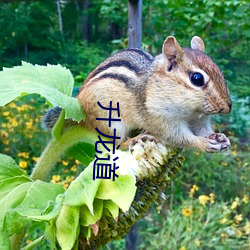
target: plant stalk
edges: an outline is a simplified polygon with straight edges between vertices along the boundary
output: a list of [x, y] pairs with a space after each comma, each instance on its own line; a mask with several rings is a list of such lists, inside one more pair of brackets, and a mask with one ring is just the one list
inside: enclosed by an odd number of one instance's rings
[[48, 178], [49, 174], [57, 162], [60, 158], [65, 152], [68, 148], [79, 142], [83, 142], [93, 144], [95, 144], [97, 137], [96, 133], [87, 129], [80, 125], [76, 125], [67, 128], [63, 130], [63, 134], [58, 138], [52, 138], [43, 152], [37, 163], [34, 168], [30, 177], [34, 180], [45, 180]]
[[[63, 129], [62, 135], [55, 137], [54, 135], [53, 137], [46, 147], [34, 168], [30, 177], [34, 180], [45, 180], [48, 178], [51, 171], [58, 161], [68, 148], [79, 142], [83, 142], [91, 144], [95, 144], [97, 137], [96, 133], [87, 129], [80, 125], [76, 125]], [[11, 241], [11, 249], [15, 250], [19, 250], [20, 248], [25, 234], [26, 228], [25, 228], [22, 234], [16, 234], [12, 236]]]

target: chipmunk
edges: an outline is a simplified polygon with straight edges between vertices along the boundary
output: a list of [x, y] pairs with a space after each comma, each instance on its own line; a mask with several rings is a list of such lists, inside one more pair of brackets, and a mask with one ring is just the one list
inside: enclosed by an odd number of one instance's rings
[[[139, 128], [145, 132], [138, 136], [142, 138], [153, 136], [157, 142], [167, 145], [181, 147], [191, 147], [208, 152], [218, 152], [226, 149], [231, 145], [228, 139], [223, 133], [214, 133], [210, 120], [210, 114], [226, 114], [230, 112], [232, 106], [225, 80], [218, 66], [204, 53], [205, 47], [202, 39], [195, 35], [191, 41], [191, 48], [182, 48], [174, 36], [168, 36], [164, 42], [162, 48], [162, 54], [155, 57], [140, 49], [125, 49], [109, 57], [90, 73], [84, 83], [77, 97], [87, 116], [82, 125], [92, 130], [97, 127], [104, 134], [112, 135], [115, 127], [117, 135], [121, 137], [120, 144], [126, 142], [131, 131]], [[119, 102], [121, 121], [113, 121], [110, 128], [107, 121], [95, 120], [99, 117], [109, 117], [109, 111], [101, 109], [96, 102], [98, 102], [104, 107], [110, 107], [110, 100], [115, 105]], [[112, 118], [118, 118], [117, 112], [112, 112]]]

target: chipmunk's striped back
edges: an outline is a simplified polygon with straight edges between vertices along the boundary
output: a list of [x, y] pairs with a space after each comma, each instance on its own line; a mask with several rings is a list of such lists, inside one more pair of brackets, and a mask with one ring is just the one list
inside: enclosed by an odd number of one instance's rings
[[[139, 49], [127, 49], [112, 55], [93, 70], [86, 79], [77, 97], [87, 117], [80, 125], [92, 130], [98, 129], [105, 135], [113, 135], [115, 130], [120, 140], [116, 140], [116, 144], [125, 143], [129, 136], [131, 131], [136, 130], [146, 131], [149, 135], [154, 136], [156, 140], [168, 145], [182, 147], [192, 147], [209, 152], [217, 152], [226, 149], [230, 146], [229, 140], [222, 134], [214, 133], [209, 118], [209, 114], [226, 114], [230, 112], [232, 106], [223, 74], [211, 59], [204, 53], [205, 46], [201, 38], [194, 36], [191, 41], [191, 48], [182, 48], [174, 36], [170, 36], [164, 41], [161, 54], [155, 57]], [[110, 108], [117, 108], [119, 103], [119, 114], [114, 110], [110, 113]], [[111, 124], [105, 120], [111, 116], [114, 119]], [[50, 120], [43, 120], [51, 126]], [[55, 116], [52, 111], [51, 116]]]
[[[152, 65], [155, 59], [153, 56], [139, 49], [126, 49], [112, 55], [94, 69], [89, 75], [85, 81], [77, 97], [87, 115], [84, 125], [88, 128], [93, 128], [97, 127], [103, 131], [103, 133], [110, 134], [111, 132], [110, 128], [102, 121], [97, 121], [96, 118], [104, 117], [108, 117], [108, 111], [103, 110], [98, 106], [97, 102], [101, 103], [103, 107], [109, 107], [111, 100], [114, 106], [119, 103], [121, 115], [121, 121], [117, 124], [113, 122], [112, 125], [116, 126], [118, 133], [123, 139], [127, 137], [128, 131], [135, 127], [135, 129], [145, 110], [144, 105], [146, 97], [145, 94], [146, 86], [148, 77], [152, 74]], [[124, 122], [130, 115], [133, 115], [133, 121], [127, 126]], [[131, 112], [135, 107], [137, 107], [137, 112]]]
[[108, 58], [91, 72], [87, 78], [84, 84], [87, 85], [100, 80], [108, 78], [117, 80], [124, 83], [127, 86], [133, 87], [133, 83], [135, 79], [144, 74], [148, 72], [153, 61], [154, 61], [154, 57], [146, 52], [139, 49], [126, 49], [114, 54]]

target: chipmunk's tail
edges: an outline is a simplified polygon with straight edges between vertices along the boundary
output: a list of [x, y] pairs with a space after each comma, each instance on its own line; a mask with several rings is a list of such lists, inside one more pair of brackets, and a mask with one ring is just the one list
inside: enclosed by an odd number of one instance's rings
[[44, 115], [41, 120], [42, 128], [46, 130], [51, 130], [54, 126], [58, 119], [61, 113], [62, 109], [60, 107], [56, 106], [56, 107], [49, 109], [46, 111], [45, 111]]

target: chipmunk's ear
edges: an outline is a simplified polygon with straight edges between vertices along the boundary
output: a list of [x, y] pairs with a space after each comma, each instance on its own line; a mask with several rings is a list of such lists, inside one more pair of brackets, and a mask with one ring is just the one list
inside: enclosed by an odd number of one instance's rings
[[171, 62], [173, 61], [177, 61], [181, 60], [184, 52], [183, 51], [176, 39], [175, 37], [171, 36], [169, 36], [164, 42], [162, 49], [162, 52], [165, 57]]
[[205, 51], [205, 46], [203, 41], [200, 37], [196, 36], [194, 36], [191, 41], [191, 48], [194, 49], [199, 50], [203, 52]]

